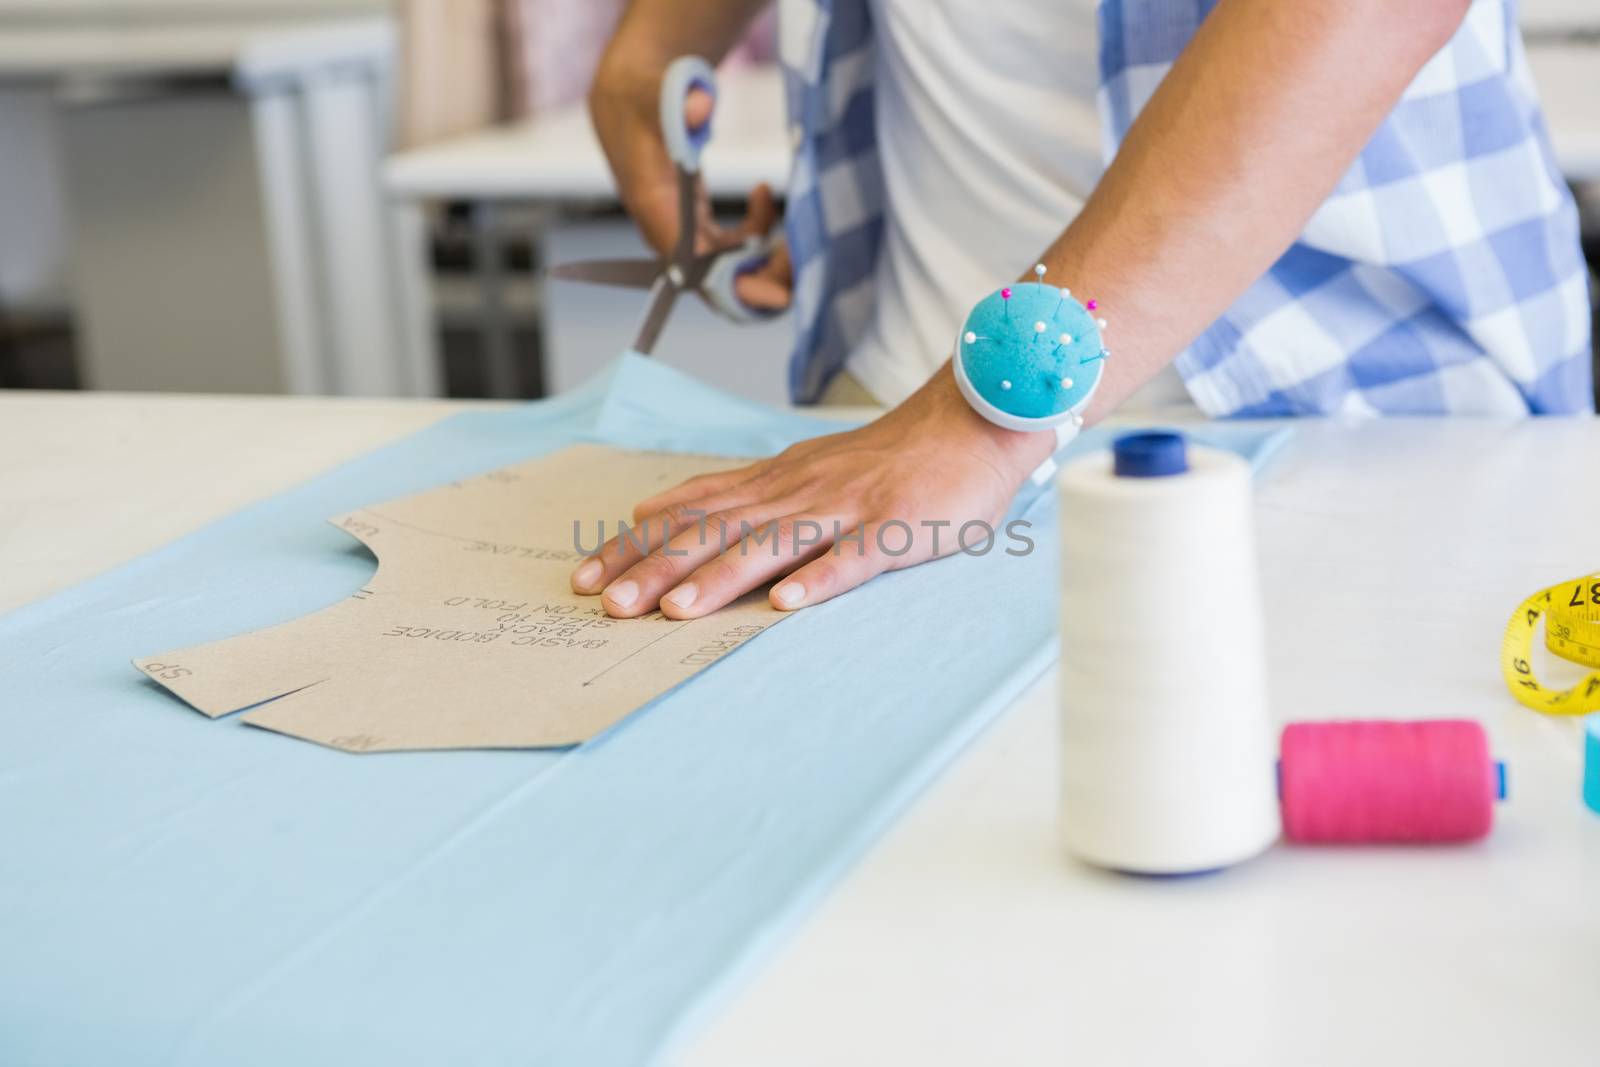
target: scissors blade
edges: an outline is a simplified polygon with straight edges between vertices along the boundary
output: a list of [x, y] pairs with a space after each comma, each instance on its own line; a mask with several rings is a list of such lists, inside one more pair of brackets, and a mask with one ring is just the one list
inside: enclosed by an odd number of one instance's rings
[[663, 272], [662, 266], [658, 261], [642, 259], [614, 259], [585, 261], [555, 265], [548, 270], [549, 277], [586, 283], [642, 289], [650, 289]]
[[698, 217], [698, 195], [700, 184], [698, 173], [687, 169], [681, 163], [676, 167], [679, 193], [679, 229], [678, 238], [671, 258], [674, 263], [687, 264], [693, 259], [696, 245]]
[[680, 291], [665, 277], [661, 277], [652, 289], [650, 302], [633, 346], [633, 350], [640, 355], [649, 356], [665, 324]]

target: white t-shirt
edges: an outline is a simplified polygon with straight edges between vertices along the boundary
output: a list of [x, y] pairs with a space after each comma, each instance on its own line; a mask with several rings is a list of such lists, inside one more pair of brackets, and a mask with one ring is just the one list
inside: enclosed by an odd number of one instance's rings
[[1099, 82], [1095, 0], [871, 0], [878, 61], [876, 123], [887, 202], [886, 236], [877, 266], [874, 316], [846, 367], [879, 402], [895, 405], [920, 387], [949, 357], [963, 316], [980, 298], [1024, 272], [1078, 213], [1102, 172], [1102, 135], [1095, 97]]

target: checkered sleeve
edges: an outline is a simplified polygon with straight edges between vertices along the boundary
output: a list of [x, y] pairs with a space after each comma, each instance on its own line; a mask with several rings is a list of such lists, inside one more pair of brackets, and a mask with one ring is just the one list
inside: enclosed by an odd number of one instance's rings
[[780, 51], [785, 71], [791, 136], [796, 151], [788, 192], [785, 225], [794, 271], [793, 311], [797, 338], [790, 366], [790, 393], [796, 402], [815, 402], [865, 330], [883, 232], [884, 191], [876, 143], [873, 94], [875, 72], [870, 9], [866, 0], [780, 0]]

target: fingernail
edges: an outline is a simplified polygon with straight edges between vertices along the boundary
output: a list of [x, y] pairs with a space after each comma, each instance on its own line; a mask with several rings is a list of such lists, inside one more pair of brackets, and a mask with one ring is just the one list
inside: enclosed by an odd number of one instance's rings
[[628, 608], [634, 603], [638, 596], [638, 585], [634, 582], [629, 580], [614, 583], [606, 590], [605, 597], [619, 608]]
[[681, 585], [666, 595], [663, 599], [678, 609], [688, 609], [693, 605], [698, 595], [696, 583], [690, 582]]
[[577, 587], [584, 590], [591, 589], [600, 578], [603, 568], [601, 561], [597, 559], [590, 559], [585, 562], [573, 573], [573, 584]]
[[789, 582], [779, 587], [774, 593], [774, 597], [779, 604], [784, 607], [795, 607], [805, 598], [805, 588], [800, 582]]

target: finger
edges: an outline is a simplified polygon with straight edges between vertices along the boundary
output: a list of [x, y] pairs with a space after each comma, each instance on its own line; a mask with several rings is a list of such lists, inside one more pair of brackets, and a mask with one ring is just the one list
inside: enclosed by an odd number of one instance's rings
[[791, 258], [786, 240], [781, 239], [773, 243], [764, 271], [767, 275], [783, 284], [787, 288], [793, 288], [793, 271]]
[[634, 219], [647, 243], [659, 256], [669, 255], [676, 243], [679, 229], [679, 211], [676, 184], [670, 169], [659, 180], [645, 183], [632, 190], [627, 205], [629, 213]]
[[[634, 133], [617, 145], [605, 138], [605, 148], [614, 173], [618, 175], [624, 204], [650, 247], [660, 256], [670, 255], [678, 240], [680, 225], [677, 169], [668, 156], [661, 141], [658, 113], [651, 109], [648, 127], [630, 126]], [[709, 119], [714, 108], [714, 96], [699, 88], [690, 91], [685, 98], [684, 116], [687, 126], [698, 127]], [[703, 218], [709, 215], [709, 201], [700, 185], [697, 189], [697, 214]], [[705, 232], [696, 232], [697, 250], [705, 251], [711, 239]]]
[[656, 551], [672, 537], [703, 522], [708, 514], [724, 508], [702, 508], [687, 504], [678, 504], [661, 509], [619, 530], [618, 534], [601, 545], [597, 551], [579, 564], [570, 577], [571, 589], [582, 595], [593, 595], [599, 593], [622, 573], [652, 552]]
[[705, 517], [699, 523], [676, 534], [660, 549], [649, 553], [622, 573], [603, 590], [602, 603], [608, 615], [620, 618], [638, 617], [656, 609], [663, 595], [678, 586], [695, 570], [739, 542], [744, 533], [769, 523], [789, 510], [788, 502], [766, 502]]
[[693, 87], [685, 97], [684, 110], [684, 119], [687, 127], [691, 130], [697, 129], [705, 124], [711, 117], [714, 108], [715, 98], [706, 90]]
[[728, 493], [747, 482], [764, 467], [764, 462], [719, 472], [713, 472], [690, 478], [672, 488], [641, 501], [634, 507], [634, 519], [656, 514], [678, 504], [696, 502], [712, 504], [703, 511], [723, 511], [747, 501], [725, 498]]
[[758, 310], [771, 311], [783, 310], [788, 307], [790, 300], [790, 292], [788, 287], [757, 272], [753, 272], [739, 277], [735, 283], [735, 292], [738, 298], [746, 307]]
[[769, 185], [763, 181], [755, 187], [749, 197], [745, 219], [741, 227], [744, 236], [766, 236], [777, 222], [779, 215], [775, 197]]
[[827, 553], [836, 528], [848, 529], [849, 523], [824, 516], [802, 513], [792, 514], [764, 524], [697, 569], [660, 599], [660, 609], [671, 619], [696, 619], [716, 610], [769, 581]]
[[[625, 205], [638, 226], [647, 243], [660, 256], [668, 258], [676, 249], [680, 228], [680, 203], [679, 180], [675, 168], [663, 153], [661, 160], [661, 169], [655, 180], [640, 182], [626, 190]], [[709, 200], [701, 179], [696, 177], [694, 250], [703, 253], [726, 244], [737, 244], [739, 239], [734, 235], [725, 234], [713, 219]]]
[[817, 604], [849, 591], [882, 573], [904, 566], [911, 558], [910, 552], [895, 554], [901, 546], [901, 538], [892, 531], [884, 531], [880, 524], [860, 526], [837, 539], [830, 551], [801, 567], [775, 585], [770, 594], [770, 601], [775, 608], [788, 611]]
[[786, 243], [778, 242], [772, 250], [767, 260], [757, 269], [740, 275], [735, 280], [735, 294], [748, 307], [766, 310], [781, 310], [789, 306], [792, 296], [792, 266]]
[[697, 195], [696, 200], [697, 231], [695, 249], [697, 255], [738, 246], [744, 239], [737, 228], [724, 227], [716, 218], [713, 207], [702, 178], [696, 178]]

